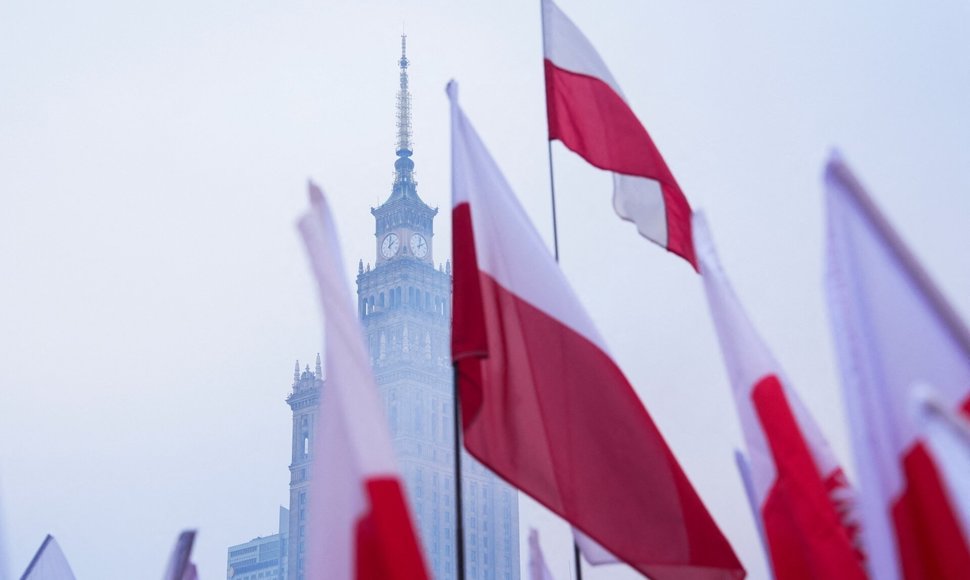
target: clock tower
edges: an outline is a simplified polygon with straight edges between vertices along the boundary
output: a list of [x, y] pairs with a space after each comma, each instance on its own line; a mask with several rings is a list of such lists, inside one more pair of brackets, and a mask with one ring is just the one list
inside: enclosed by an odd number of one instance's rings
[[[386, 202], [370, 210], [375, 220], [375, 267], [360, 262], [357, 270], [358, 309], [367, 340], [371, 362], [384, 403], [398, 462], [427, 559], [436, 580], [456, 579], [453, 438], [453, 372], [450, 359], [451, 290], [452, 286], [450, 262], [435, 266], [433, 221], [438, 212], [419, 197], [414, 168], [406, 36], [402, 36], [399, 91], [397, 97], [397, 132], [393, 184]], [[465, 453], [462, 460], [465, 525], [466, 572], [469, 579], [519, 580], [517, 493]]]

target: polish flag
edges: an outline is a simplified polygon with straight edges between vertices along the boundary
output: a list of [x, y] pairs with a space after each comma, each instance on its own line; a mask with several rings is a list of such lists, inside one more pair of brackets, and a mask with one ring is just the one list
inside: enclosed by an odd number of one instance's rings
[[912, 580], [965, 577], [970, 569], [970, 553], [939, 472], [918, 430], [911, 403], [913, 385], [931, 384], [948, 410], [970, 414], [970, 333], [842, 161], [835, 155], [826, 168], [828, 239], [828, 294], [832, 327], [838, 349], [844, 393], [860, 484], [860, 509], [862, 536], [872, 575], [879, 580], [901, 578]]
[[703, 215], [695, 213], [693, 221], [694, 242], [711, 314], [717, 332], [748, 451], [752, 491], [762, 525], [775, 578], [782, 580], [822, 578], [865, 579], [866, 575], [855, 542], [856, 527], [849, 520], [852, 497], [844, 473], [814, 421], [793, 390], [789, 388], [778, 364], [749, 320], [721, 267]]
[[613, 207], [621, 218], [634, 222], [641, 235], [683, 258], [697, 268], [691, 234], [691, 207], [652, 139], [631, 109], [617, 83], [596, 50], [583, 34], [552, 0], [542, 0], [544, 60], [549, 140], [558, 140], [595, 167], [613, 172], [614, 190]]
[[330, 210], [319, 188], [309, 183], [311, 208], [299, 221], [298, 225], [317, 284], [324, 317], [326, 379], [321, 397], [317, 432], [311, 446], [313, 476], [310, 490], [306, 577], [336, 580], [421, 580], [429, 577], [395, 463], [388, 426], [369, 364], [362, 332], [346, 281], [336, 230]]
[[745, 572], [725, 538], [702, 503], [626, 378], [611, 358], [602, 339], [496, 165], [458, 105], [456, 85], [452, 82], [447, 89], [451, 98], [454, 286], [452, 353], [457, 370], [465, 448], [483, 464], [563, 518], [626, 563], [654, 579], [742, 578]]

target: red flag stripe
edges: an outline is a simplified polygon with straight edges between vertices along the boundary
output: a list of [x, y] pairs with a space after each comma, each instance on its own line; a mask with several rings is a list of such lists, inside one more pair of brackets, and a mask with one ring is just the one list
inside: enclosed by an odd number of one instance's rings
[[608, 84], [599, 78], [562, 69], [546, 58], [545, 65], [547, 107], [550, 140], [557, 139], [596, 167], [626, 175], [637, 176], [658, 181], [661, 187], [666, 218], [666, 249], [683, 257], [696, 267], [691, 233], [690, 206], [652, 139], [623, 98]]
[[412, 525], [403, 490], [397, 478], [370, 478], [365, 484], [366, 494], [369, 501], [369, 511], [358, 520], [355, 526], [355, 580], [413, 580], [427, 577], [420, 547]]
[[893, 523], [895, 527], [902, 570], [906, 580], [931, 580], [939, 578], [957, 578], [970, 572], [970, 552], [936, 466], [924, 443], [919, 442], [902, 458], [902, 467], [905, 479], [905, 486], [902, 494], [893, 505], [891, 510]]
[[777, 476], [762, 505], [762, 514], [775, 577], [782, 580], [825, 578], [856, 579], [867, 578], [848, 530], [839, 520], [832, 504], [832, 497], [818, 469], [781, 384], [776, 376], [769, 375], [757, 383], [752, 392], [752, 400], [771, 452]]
[[[642, 573], [659, 578], [744, 577], [739, 562], [701, 502], [633, 390], [610, 357], [589, 340], [511, 292], [482, 271], [479, 275], [480, 304], [471, 303], [466, 295], [456, 305], [456, 318], [459, 308], [482, 312], [486, 328], [503, 329], [487, 336], [487, 358], [463, 358], [457, 350], [466, 449], [494, 471], [572, 523]], [[476, 271], [464, 266], [455, 270], [455, 284], [469, 284]], [[615, 396], [606, 396], [593, 385], [609, 385]], [[472, 232], [455, 230], [456, 244]], [[457, 224], [460, 212], [469, 210], [465, 203], [455, 209]], [[637, 481], [636, 494], [628, 486]]]

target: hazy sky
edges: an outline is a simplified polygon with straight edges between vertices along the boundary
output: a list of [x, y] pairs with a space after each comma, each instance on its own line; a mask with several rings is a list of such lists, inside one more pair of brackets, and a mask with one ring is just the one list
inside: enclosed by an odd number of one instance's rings
[[[538, 0], [353, 2], [178, 0], [65, 2], [6, 0], [0, 7], [0, 497], [9, 572], [19, 575], [47, 532], [55, 534], [80, 579], [159, 577], [179, 529], [198, 526], [197, 558], [202, 579], [224, 578], [227, 546], [276, 531], [277, 506], [287, 502], [290, 425], [286, 403], [295, 358], [309, 362], [321, 346], [319, 315], [293, 221], [305, 206], [305, 181], [310, 175], [330, 192], [349, 268], [375, 257], [371, 208], [388, 196], [392, 174], [399, 34], [408, 30], [414, 104], [415, 159], [421, 197], [438, 207], [436, 261], [449, 254], [448, 116], [444, 85], [452, 76], [460, 82], [463, 105], [544, 235], [551, 239]], [[970, 319], [970, 113], [970, 7], [962, 0], [920, 2], [560, 1], [599, 50], [695, 207], [706, 210], [724, 264], [742, 300], [843, 462], [850, 458], [822, 291], [823, 208], [820, 174], [830, 147], [837, 145], [963, 316]], [[754, 578], [765, 577], [765, 564], [731, 456], [741, 437], [700, 282], [687, 265], [644, 240], [611, 212], [609, 178], [556, 145], [554, 151], [562, 266], [689, 475]], [[570, 578], [565, 529], [523, 501], [521, 538], [538, 521], [558, 578]], [[633, 577], [620, 569], [587, 572], [587, 580]]]

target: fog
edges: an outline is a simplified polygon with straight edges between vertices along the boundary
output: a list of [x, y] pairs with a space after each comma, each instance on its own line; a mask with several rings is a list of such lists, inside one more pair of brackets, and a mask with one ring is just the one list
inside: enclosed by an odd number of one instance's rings
[[[421, 198], [442, 208], [436, 220], [436, 261], [448, 258], [450, 196], [446, 81], [458, 79], [464, 107], [548, 242], [552, 236], [538, 1], [304, 2], [153, 1], [34, 2], [11, 0], [0, 7], [0, 507], [8, 573], [20, 575], [47, 532], [55, 535], [80, 579], [159, 577], [179, 529], [199, 528], [195, 556], [203, 579], [224, 577], [227, 546], [275, 532], [278, 505], [287, 504], [290, 424], [286, 403], [295, 358], [309, 363], [321, 348], [319, 312], [293, 222], [305, 206], [305, 181], [311, 176], [327, 190], [336, 215], [350, 279], [360, 258], [374, 262], [374, 223], [369, 211], [390, 193], [394, 156], [394, 107], [401, 31], [408, 31], [416, 167]], [[823, 246], [822, 163], [836, 145], [965, 320], [970, 316], [970, 272], [964, 250], [970, 243], [970, 114], [970, 7], [955, 1], [888, 5], [882, 2], [758, 3], [561, 0], [560, 5], [597, 47], [696, 209], [705, 209], [723, 261], [742, 301], [849, 472], [853, 471], [822, 290]], [[688, 265], [640, 237], [611, 211], [611, 178], [553, 144], [561, 265], [697, 489], [754, 578], [766, 577], [766, 565], [731, 454], [743, 443], [700, 281]], [[528, 527], [539, 527], [553, 573], [562, 580], [571, 578], [571, 550], [564, 525], [524, 499], [520, 507], [521, 560], [526, 564]], [[616, 566], [584, 573], [586, 580], [636, 577]]]

